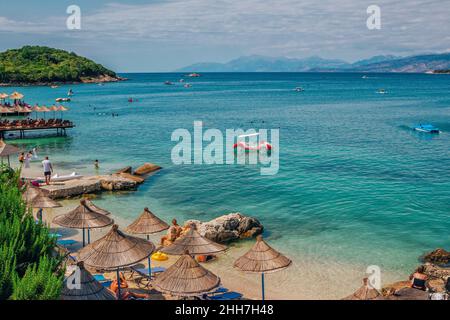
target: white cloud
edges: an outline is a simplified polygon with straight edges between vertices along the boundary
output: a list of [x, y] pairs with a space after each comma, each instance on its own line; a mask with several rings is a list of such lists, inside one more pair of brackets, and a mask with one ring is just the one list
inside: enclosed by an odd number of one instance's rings
[[[77, 33], [64, 30], [66, 16], [56, 17], [49, 17], [43, 21], [31, 22], [14, 21], [4, 17], [0, 19], [0, 30], [19, 33], [56, 33], [73, 38], [100, 40], [113, 38], [117, 41], [143, 41], [191, 46], [233, 46], [248, 53], [279, 55], [301, 55], [320, 54], [325, 56], [340, 55], [352, 56], [383, 52], [402, 54], [417, 52], [446, 50], [448, 46], [448, 30], [450, 30], [449, 7], [444, 5], [445, 1], [391, 0], [362, 1], [357, 0], [233, 0], [171, 0], [138, 5], [129, 5], [116, 3], [105, 5], [102, 9], [95, 12], [84, 12], [82, 7], [82, 31]], [[382, 29], [369, 31], [366, 27], [367, 7], [373, 3], [381, 7]]]

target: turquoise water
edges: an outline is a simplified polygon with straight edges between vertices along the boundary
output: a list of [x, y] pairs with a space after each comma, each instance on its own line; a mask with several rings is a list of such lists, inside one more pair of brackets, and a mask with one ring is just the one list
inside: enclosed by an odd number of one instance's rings
[[[182, 74], [126, 74], [130, 81], [100, 85], [91, 84], [71, 86], [75, 93], [66, 116], [78, 125], [66, 138], [56, 137], [22, 141], [29, 146], [39, 145], [41, 155], [49, 155], [60, 172], [77, 172], [94, 173], [92, 161], [99, 159], [102, 172], [149, 161], [165, 167], [134, 192], [111, 195], [103, 194], [97, 201], [99, 205], [126, 219], [133, 219], [146, 205], [166, 220], [175, 217], [182, 221], [188, 218], [207, 220], [225, 213], [238, 211], [258, 218], [266, 227], [266, 236], [271, 243], [295, 260], [307, 255], [325, 263], [330, 259], [364, 265], [377, 264], [388, 270], [403, 273], [409, 272], [417, 263], [418, 256], [437, 247], [450, 247], [450, 79], [449, 75], [395, 74], [374, 74], [365, 79], [359, 74], [262, 73], [258, 74], [204, 74], [201, 78], [188, 80], [194, 87], [185, 89], [178, 81]], [[280, 170], [276, 176], [260, 176], [259, 166], [221, 165], [172, 165], [170, 155], [175, 143], [170, 140], [172, 131], [178, 128], [192, 129], [194, 120], [203, 120], [205, 128], [280, 128]], [[7, 88], [23, 92], [29, 103], [51, 104], [56, 97], [65, 96], [69, 85], [54, 89], [43, 87]], [[412, 132], [410, 126], [422, 122], [430, 122], [441, 128], [442, 134], [434, 136]], [[302, 94], [291, 90], [300, 85], [306, 90]], [[389, 94], [376, 94], [378, 88], [385, 88]], [[174, 86], [163, 85], [166, 80], [176, 82]], [[128, 96], [139, 100], [133, 103], [127, 103]], [[111, 117], [110, 112], [118, 113], [119, 117]]]

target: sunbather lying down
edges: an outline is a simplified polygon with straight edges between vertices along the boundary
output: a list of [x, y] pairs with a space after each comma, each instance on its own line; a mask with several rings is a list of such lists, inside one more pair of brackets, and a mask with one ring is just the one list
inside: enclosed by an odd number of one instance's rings
[[[150, 297], [149, 295], [136, 293], [128, 290], [128, 284], [123, 274], [124, 273], [120, 273], [120, 281], [121, 295], [120, 299], [122, 300], [139, 299], [149, 299]], [[116, 279], [112, 282], [109, 289], [117, 295], [118, 289], [118, 281], [116, 276]]]

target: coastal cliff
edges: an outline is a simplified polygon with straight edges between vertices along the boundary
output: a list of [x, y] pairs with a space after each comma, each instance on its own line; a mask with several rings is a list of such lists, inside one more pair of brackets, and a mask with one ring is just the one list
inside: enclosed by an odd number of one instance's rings
[[25, 46], [19, 49], [13, 49], [0, 53], [0, 86], [14, 86], [62, 84], [67, 83], [73, 84], [80, 83], [89, 83], [112, 82], [120, 81], [125, 79], [120, 77], [114, 72], [91, 60], [80, 56], [72, 52], [68, 52], [63, 50], [40, 46]]

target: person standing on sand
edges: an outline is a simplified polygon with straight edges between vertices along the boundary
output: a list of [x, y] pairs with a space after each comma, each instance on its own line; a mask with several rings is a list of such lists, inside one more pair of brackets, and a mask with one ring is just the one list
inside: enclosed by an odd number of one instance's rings
[[30, 168], [30, 162], [33, 156], [32, 152], [31, 151], [26, 154], [28, 155], [26, 155], [24, 160], [25, 164], [25, 168]]
[[25, 158], [25, 154], [22, 152], [19, 156], [18, 159], [21, 167], [23, 165]]
[[48, 186], [50, 183], [51, 177], [52, 171], [53, 173], [53, 168], [51, 162], [50, 163], [49, 158], [48, 156], [44, 158], [46, 159], [42, 161], [43, 168], [44, 170], [45, 182]]

